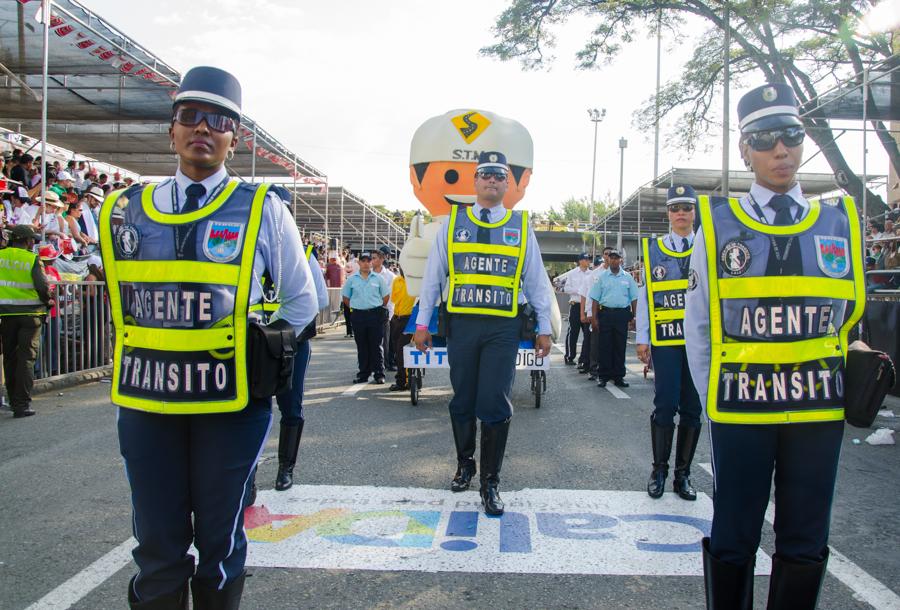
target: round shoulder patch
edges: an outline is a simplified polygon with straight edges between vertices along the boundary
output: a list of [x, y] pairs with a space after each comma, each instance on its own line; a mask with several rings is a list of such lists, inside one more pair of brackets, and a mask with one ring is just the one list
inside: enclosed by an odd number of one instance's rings
[[667, 269], [662, 265], [656, 265], [652, 270], [652, 275], [654, 280], [659, 281], [663, 280], [667, 274]]
[[128, 259], [132, 258], [137, 254], [140, 243], [140, 232], [137, 226], [129, 223], [121, 226], [115, 236], [115, 243], [116, 249], [121, 257]]
[[751, 260], [751, 254], [749, 248], [741, 241], [733, 240], [726, 243], [720, 253], [720, 263], [724, 272], [732, 276], [738, 276], [742, 275], [748, 270]]
[[698, 282], [699, 281], [697, 271], [694, 269], [690, 269], [689, 273], [688, 282], [688, 291], [692, 291], [697, 288]]

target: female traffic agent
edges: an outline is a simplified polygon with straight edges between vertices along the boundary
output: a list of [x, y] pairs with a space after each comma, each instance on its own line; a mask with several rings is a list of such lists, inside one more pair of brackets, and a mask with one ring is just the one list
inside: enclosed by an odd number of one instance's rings
[[[117, 405], [120, 447], [132, 493], [134, 534], [138, 544], [133, 553], [139, 571], [129, 582], [128, 598], [131, 608], [186, 608], [190, 588], [194, 608], [237, 608], [242, 594], [247, 542], [243, 529], [243, 511], [251, 475], [271, 427], [271, 400], [251, 397], [247, 357], [248, 309], [263, 297], [258, 279], [267, 268], [281, 279], [277, 288], [281, 306], [275, 317], [289, 322], [298, 335], [318, 311], [314, 284], [296, 226], [283, 202], [264, 184], [249, 184], [228, 178], [224, 163], [234, 155], [241, 118], [241, 89], [236, 77], [218, 68], [196, 67], [185, 74], [174, 99], [170, 144], [178, 159], [177, 173], [159, 184], [133, 187], [110, 195], [103, 205], [99, 221], [103, 257], [116, 336], [111, 400]], [[197, 563], [187, 551], [192, 543], [198, 551]]]

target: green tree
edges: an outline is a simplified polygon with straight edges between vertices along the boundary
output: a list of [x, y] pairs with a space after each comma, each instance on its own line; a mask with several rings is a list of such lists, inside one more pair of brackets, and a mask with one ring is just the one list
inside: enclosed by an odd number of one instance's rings
[[[761, 73], [769, 83], [789, 83], [804, 109], [811, 109], [821, 93], [854, 77], [860, 85], [864, 66], [893, 56], [887, 35], [863, 35], [857, 31], [857, 24], [874, 3], [866, 0], [739, 0], [735, 1], [675, 0], [513, 0], [497, 19], [492, 30], [499, 41], [482, 49], [482, 54], [504, 60], [518, 59], [525, 69], [540, 69], [554, 59], [544, 54], [555, 46], [554, 28], [569, 19], [589, 18], [596, 26], [576, 55], [577, 68], [592, 69], [614, 61], [623, 48], [647, 32], [655, 33], [658, 26], [685, 38], [683, 27], [688, 16], [698, 17], [707, 23], [707, 30], [696, 39], [692, 56], [676, 79], [667, 82], [657, 97], [653, 96], [635, 114], [635, 124], [643, 130], [654, 125], [658, 110], [660, 118], [678, 112], [677, 129], [667, 142], [691, 151], [711, 129], [721, 127], [714, 103], [723, 83], [724, 31], [730, 32], [729, 63], [734, 85], [739, 85], [750, 73]], [[851, 170], [827, 121], [810, 114], [803, 118], [809, 137], [817, 144], [830, 165], [840, 186], [859, 199], [866, 186]], [[871, 122], [894, 168], [900, 170], [900, 154], [896, 143], [880, 121]], [[877, 214], [887, 208], [879, 196], [869, 190], [870, 209]], [[727, 24], [723, 17], [725, 4], [731, 9]]]
[[[590, 208], [587, 196], [580, 198], [571, 198], [561, 203], [559, 209], [552, 205], [546, 213], [546, 220], [564, 224], [576, 222], [582, 222], [587, 223], [590, 219]], [[594, 220], [596, 221], [616, 209], [616, 204], [610, 203], [611, 197], [607, 197], [605, 201], [594, 201]]]

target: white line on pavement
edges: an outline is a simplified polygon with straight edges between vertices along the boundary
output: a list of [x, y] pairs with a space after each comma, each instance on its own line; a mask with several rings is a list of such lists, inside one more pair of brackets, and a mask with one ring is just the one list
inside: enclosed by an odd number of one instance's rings
[[[829, 573], [840, 581], [854, 593], [854, 598], [863, 601], [880, 610], [900, 609], [900, 597], [890, 589], [862, 569], [833, 547], [829, 545], [830, 555], [827, 568]], [[774, 523], [775, 505], [770, 501], [766, 511], [765, 518], [770, 524]], [[711, 463], [699, 463], [700, 467], [712, 475]]]
[[613, 385], [607, 385], [606, 388], [612, 395], [618, 399], [629, 399], [630, 397], [628, 394]]
[[360, 390], [368, 385], [369, 385], [368, 382], [358, 383], [351, 386], [340, 395], [344, 396], [352, 396], [356, 394]]
[[31, 605], [25, 610], [62, 610], [70, 607], [78, 602], [93, 590], [131, 562], [132, 558], [131, 551], [137, 544], [134, 538], [129, 538], [77, 574]]

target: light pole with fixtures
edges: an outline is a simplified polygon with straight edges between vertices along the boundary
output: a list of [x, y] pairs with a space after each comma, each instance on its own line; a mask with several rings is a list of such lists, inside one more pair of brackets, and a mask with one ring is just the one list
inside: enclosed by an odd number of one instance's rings
[[620, 174], [619, 197], [619, 220], [617, 244], [617, 249], [622, 255], [622, 238], [623, 196], [624, 151], [627, 146], [627, 140], [623, 137], [619, 139], [620, 157]]
[[[598, 127], [599, 123], [604, 119], [606, 112], [605, 108], [599, 110], [595, 108], [593, 109], [588, 109], [589, 118], [594, 124], [594, 144], [593, 155], [591, 192], [589, 204], [589, 222], [592, 232], [594, 223], [594, 204], [595, 184], [597, 145]], [[592, 262], [596, 255], [596, 237], [595, 232], [593, 232], [592, 241]]]

